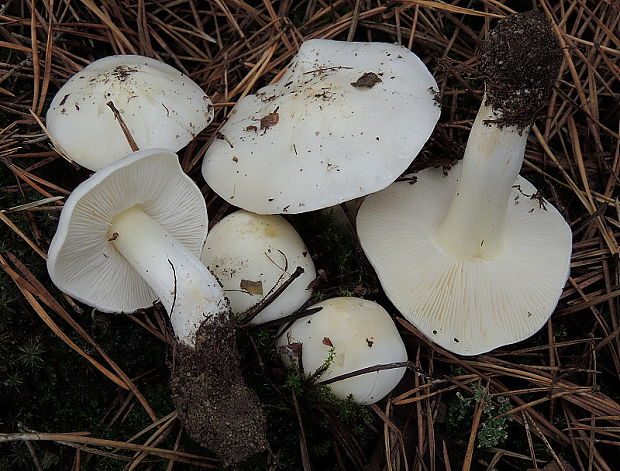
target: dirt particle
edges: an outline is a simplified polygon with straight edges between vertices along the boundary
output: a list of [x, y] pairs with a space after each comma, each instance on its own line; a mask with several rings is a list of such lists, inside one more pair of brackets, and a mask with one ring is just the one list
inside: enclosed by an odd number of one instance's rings
[[245, 385], [239, 365], [240, 357], [236, 346], [235, 327], [226, 314], [217, 317], [213, 316], [203, 323], [197, 332], [195, 349], [178, 343], [173, 359], [171, 384], [174, 404], [188, 434], [198, 443], [213, 452], [226, 464], [233, 464], [243, 462], [252, 455], [267, 448], [266, 431], [266, 420], [259, 402], [254, 392]]
[[272, 95], [268, 97], [263, 97], [262, 96], [261, 101], [265, 103], [270, 102], [276, 99], [276, 95]]
[[260, 129], [266, 129], [275, 125], [278, 124], [279, 120], [279, 114], [276, 112], [272, 112], [260, 118]]
[[442, 104], [441, 95], [439, 91], [432, 87], [429, 87], [428, 90], [431, 95], [432, 95], [434, 103], [440, 108]]
[[358, 88], [371, 88], [378, 83], [381, 83], [382, 81], [376, 73], [372, 72], [367, 72], [362, 75], [354, 82], [351, 83], [352, 86]]
[[123, 82], [127, 80], [133, 73], [138, 72], [139, 68], [123, 65], [119, 65], [113, 69], [109, 74], [118, 80], [118, 81]]
[[538, 202], [539, 206], [539, 210], [540, 209], [547, 211], [546, 204], [546, 202], [541, 192], [539, 190], [530, 196], [530, 200], [534, 200]]

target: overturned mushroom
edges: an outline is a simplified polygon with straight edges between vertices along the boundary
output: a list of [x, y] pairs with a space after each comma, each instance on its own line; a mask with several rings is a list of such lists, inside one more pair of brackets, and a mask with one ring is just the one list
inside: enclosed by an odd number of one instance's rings
[[56, 146], [70, 158], [90, 170], [98, 170], [127, 155], [133, 150], [124, 132], [131, 135], [138, 149], [163, 148], [176, 152], [191, 141], [213, 118], [213, 108], [210, 100], [201, 88], [186, 75], [163, 62], [146, 57], [134, 55], [106, 57], [93, 62], [69, 79], [56, 94], [47, 113], [46, 124], [48, 131]]
[[304, 43], [280, 80], [239, 101], [226, 124], [221, 129], [221, 137], [210, 146], [203, 161], [203, 174], [210, 187], [231, 204], [260, 214], [300, 213], [327, 207], [377, 191], [392, 183], [409, 165], [429, 137], [441, 113], [434, 100], [437, 84], [421, 60], [407, 48], [385, 43], [354, 43], [329, 40], [311, 40]]
[[241, 210], [227, 216], [220, 221], [209, 231], [201, 257], [202, 261], [220, 281], [230, 302], [233, 312], [238, 314], [246, 312], [287, 281], [299, 266], [304, 272], [296, 279], [251, 321], [257, 325], [291, 314], [309, 300], [313, 290], [307, 287], [316, 277], [314, 264], [307, 248], [298, 233], [283, 217], [272, 215], [258, 215]]
[[403, 315], [433, 341], [456, 354], [474, 355], [528, 338], [541, 328], [554, 310], [568, 276], [571, 250], [571, 230], [556, 208], [541, 198], [533, 185], [518, 175], [523, 159], [529, 128], [556, 78], [561, 56], [558, 45], [544, 16], [532, 12], [512, 15], [500, 21], [483, 43], [482, 66], [486, 78], [486, 93], [470, 134], [463, 160], [444, 177], [440, 169], [428, 169], [418, 173], [416, 183], [397, 183], [365, 200], [358, 214], [357, 227], [362, 247], [376, 270], [386, 294]]
[[198, 259], [207, 231], [207, 215], [205, 202], [200, 191], [181, 169], [175, 154], [161, 149], [137, 151], [96, 173], [76, 188], [67, 200], [48, 254], [48, 271], [53, 281], [62, 291], [99, 310], [107, 312], [133, 312], [160, 300], [168, 313], [178, 343], [173, 361], [172, 384], [175, 404], [189, 434], [199, 443], [215, 452], [226, 462], [242, 461], [250, 455], [265, 448], [265, 420], [256, 396], [245, 386], [239, 367], [239, 356], [235, 344], [235, 331], [229, 307], [220, 284]]

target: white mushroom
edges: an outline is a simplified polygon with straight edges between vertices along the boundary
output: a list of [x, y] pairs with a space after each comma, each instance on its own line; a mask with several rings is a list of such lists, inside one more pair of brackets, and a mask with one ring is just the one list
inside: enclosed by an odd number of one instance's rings
[[176, 152], [190, 142], [213, 119], [213, 108], [210, 100], [201, 88], [186, 75], [162, 62], [144, 56], [129, 55], [106, 57], [93, 62], [69, 79], [56, 94], [47, 113], [46, 124], [48, 131], [56, 146], [70, 158], [90, 170], [98, 170], [131, 153], [132, 149], [109, 103], [118, 111], [139, 149], [163, 148]]
[[438, 85], [420, 59], [410, 51], [400, 46], [384, 43], [354, 43], [329, 40], [311, 40], [304, 43], [280, 80], [239, 101], [226, 124], [221, 129], [221, 138], [210, 145], [203, 162], [203, 174], [210, 187], [231, 204], [256, 213], [269, 214], [306, 212], [330, 206], [380, 190], [394, 181], [408, 167], [430, 135], [441, 112], [434, 100]]
[[[326, 300], [311, 306], [310, 309], [322, 308], [319, 312], [297, 320], [278, 339], [277, 344], [283, 351], [296, 350], [285, 346], [295, 344], [301, 344], [301, 363], [305, 374], [311, 375], [328, 361], [329, 367], [320, 377], [321, 381], [357, 371], [369, 367], [407, 361], [407, 355], [404, 344], [389, 314], [379, 305], [371, 301], [352, 297], [340, 297]], [[331, 383], [330, 387], [334, 394], [342, 398], [351, 397], [360, 404], [372, 404], [382, 399], [396, 386], [404, 374], [404, 366], [361, 374]], [[292, 361], [291, 356], [282, 355], [284, 361]]]
[[207, 231], [206, 204], [198, 187], [183, 173], [176, 155], [161, 148], [136, 152], [106, 167], [78, 186], [68, 198], [61, 214], [58, 228], [48, 252], [48, 270], [53, 282], [64, 292], [102, 311], [132, 312], [160, 300], [168, 313], [178, 343], [173, 357], [172, 380], [173, 399], [179, 415], [190, 435], [200, 444], [213, 450], [227, 463], [242, 460], [266, 446], [265, 419], [256, 396], [243, 382], [235, 340], [235, 328], [228, 303], [217, 280], [198, 259]]
[[[378, 275], [386, 294], [403, 315], [434, 342], [455, 353], [473, 355], [528, 338], [541, 328], [554, 310], [568, 276], [571, 250], [571, 230], [555, 207], [544, 200], [528, 181], [519, 176], [530, 125], [557, 73], [560, 55], [557, 44], [545, 19], [533, 14], [521, 14], [502, 19], [483, 46], [483, 61], [485, 72], [491, 82], [471, 131], [463, 160], [445, 178], [439, 169], [428, 169], [418, 173], [416, 183], [396, 183], [365, 200], [358, 213], [357, 228], [362, 246]], [[515, 70], [504, 70], [507, 62]], [[522, 43], [527, 52], [516, 47]]]
[[220, 221], [210, 230], [200, 259], [220, 281], [229, 300], [233, 312], [239, 314], [245, 312], [287, 281], [298, 266], [305, 270], [272, 302], [251, 321], [257, 325], [291, 314], [311, 298], [312, 290], [307, 287], [316, 277], [315, 267], [307, 248], [296, 230], [281, 216], [269, 215], [258, 215], [241, 210], [227, 216]]
[[131, 312], [151, 306], [159, 299], [169, 312], [174, 330], [180, 341], [193, 346], [196, 329], [206, 317], [228, 311], [221, 286], [198, 258], [207, 234], [207, 215], [205, 202], [199, 189], [182, 171], [174, 154], [161, 149], [152, 149], [137, 152], [101, 170], [76, 188], [67, 200], [61, 215], [57, 232], [50, 246], [47, 263], [51, 279], [64, 292], [85, 303], [105, 312]]

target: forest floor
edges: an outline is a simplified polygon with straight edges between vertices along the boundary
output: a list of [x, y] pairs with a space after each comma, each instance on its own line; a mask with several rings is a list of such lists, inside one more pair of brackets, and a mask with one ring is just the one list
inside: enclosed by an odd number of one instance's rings
[[558, 306], [544, 328], [530, 339], [474, 357], [457, 356], [430, 342], [389, 304], [352, 231], [322, 213], [287, 216], [307, 244], [322, 277], [312, 300], [351, 294], [380, 302], [394, 316], [414, 366], [389, 398], [367, 408], [334, 399], [326, 388], [314, 385], [284, 368], [273, 348], [274, 328], [242, 328], [238, 338], [248, 384], [256, 390], [267, 411], [270, 449], [252, 458], [242, 470], [517, 470], [620, 470], [620, 287], [618, 236], [620, 232], [620, 108], [620, 9], [614, 0], [491, 0], [442, 2], [431, 0], [203, 0], [80, 0], [6, 0], [0, 7], [0, 353], [0, 469], [64, 470], [175, 469], [220, 468], [217, 459], [186, 437], [170, 399], [168, 363], [171, 355], [167, 318], [161, 307], [126, 316], [96, 312], [62, 294], [50, 281], [44, 261], [65, 197], [91, 173], [59, 156], [42, 128], [50, 101], [62, 83], [92, 61], [111, 54], [139, 54], [157, 58], [185, 72], [209, 94], [215, 106], [215, 120], [179, 153], [181, 166], [206, 195], [211, 226], [235, 208], [207, 187], [200, 172], [200, 160], [238, 99], [277, 79], [304, 40], [315, 38], [398, 43], [416, 52], [439, 83], [442, 115], [432, 137], [409, 170], [416, 171], [427, 166], [448, 166], [460, 158], [482, 96], [482, 81], [475, 74], [480, 43], [497, 19], [516, 11], [539, 8], [551, 19], [563, 53], [561, 72], [548, 105], [543, 109], [530, 134], [522, 173], [567, 220], [574, 234], [571, 273]]

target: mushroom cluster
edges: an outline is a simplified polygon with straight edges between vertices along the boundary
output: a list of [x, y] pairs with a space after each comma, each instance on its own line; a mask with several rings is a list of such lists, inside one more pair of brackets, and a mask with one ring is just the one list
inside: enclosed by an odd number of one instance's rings
[[[188, 77], [163, 63], [142, 56], [115, 56], [97, 60], [70, 79], [58, 92], [48, 111], [47, 124], [51, 140], [65, 155], [97, 173], [74, 191], [62, 212], [60, 224], [49, 251], [48, 272], [58, 287], [77, 299], [105, 312], [132, 312], [160, 301], [167, 311], [179, 345], [172, 381], [176, 404], [190, 434], [230, 463], [264, 447], [264, 419], [254, 395], [243, 385], [238, 369], [231, 313], [221, 282], [237, 314], [244, 312], [282, 285], [298, 267], [304, 271], [252, 321], [257, 324], [290, 314], [309, 300], [316, 272], [307, 248], [289, 223], [273, 213], [309, 211], [357, 198], [389, 185], [409, 165], [431, 133], [440, 113], [433, 98], [438, 86], [422, 62], [407, 49], [389, 44], [312, 40], [304, 43], [280, 82], [240, 101], [221, 131], [224, 138], [211, 145], [202, 168], [207, 182], [231, 203], [264, 215], [242, 211], [227, 216], [214, 227], [203, 249], [208, 224], [204, 200], [196, 186], [181, 171], [174, 154], [212, 120], [211, 100]], [[389, 319], [385, 313], [353, 315], [366, 300], [325, 302], [346, 331], [357, 332], [367, 316]], [[246, 445], [227, 441], [216, 431], [223, 415], [207, 409], [206, 403], [235, 411], [234, 428], [247, 431]], [[354, 394], [363, 403], [373, 402], [386, 394], [396, 382], [388, 381], [391, 387]], [[393, 323], [389, 334], [398, 337], [397, 362], [407, 357]], [[224, 404], [214, 396], [243, 398], [245, 405]], [[378, 341], [370, 330], [365, 330], [366, 349]], [[222, 387], [203, 378], [207, 376], [228, 378]], [[359, 368], [380, 362], [370, 354]], [[404, 369], [383, 373], [399, 380]], [[98, 132], [81, 132], [84, 126], [95, 127]], [[361, 379], [377, 381], [374, 373]], [[231, 155], [228, 145], [233, 141], [235, 149]]]
[[[385, 292], [399, 311], [433, 341], [455, 353], [473, 355], [526, 338], [541, 327], [555, 307], [568, 274], [572, 232], [562, 217], [519, 173], [530, 126], [557, 73], [560, 52], [544, 17], [530, 13], [513, 15], [499, 22], [484, 43], [481, 63], [487, 81], [485, 95], [471, 132], [463, 160], [445, 176], [435, 168], [417, 173], [417, 183], [393, 182], [406, 170], [429, 137], [439, 117], [436, 82], [421, 60], [406, 48], [390, 44], [312, 40], [304, 42], [280, 80], [240, 100], [205, 155], [202, 170], [208, 185], [229, 203], [244, 209], [221, 219], [207, 235], [207, 209], [201, 191], [181, 169], [176, 154], [214, 117], [211, 102], [198, 85], [170, 66], [142, 56], [116, 56], [98, 60], [70, 79], [54, 98], [47, 116], [48, 131], [56, 146], [70, 158], [97, 173], [77, 187], [66, 202], [47, 258], [52, 281], [64, 292], [104, 312], [130, 312], [162, 302], [178, 341], [172, 372], [173, 401], [189, 434], [228, 463], [238, 462], [267, 447], [264, 416], [257, 397], [243, 382], [235, 340], [235, 314], [244, 313], [278, 289], [282, 290], [253, 320], [257, 325], [289, 315], [310, 301], [316, 271], [309, 251], [293, 227], [280, 214], [313, 211], [365, 196], [356, 220], [361, 245], [377, 272]], [[282, 332], [277, 343], [285, 361], [296, 361], [307, 375], [319, 370], [336, 395], [368, 405], [384, 398], [403, 377], [407, 351], [389, 314], [377, 303], [357, 298], [333, 298], [314, 305], [319, 311], [295, 321]], [[304, 272], [295, 279], [289, 279], [297, 267]]]

